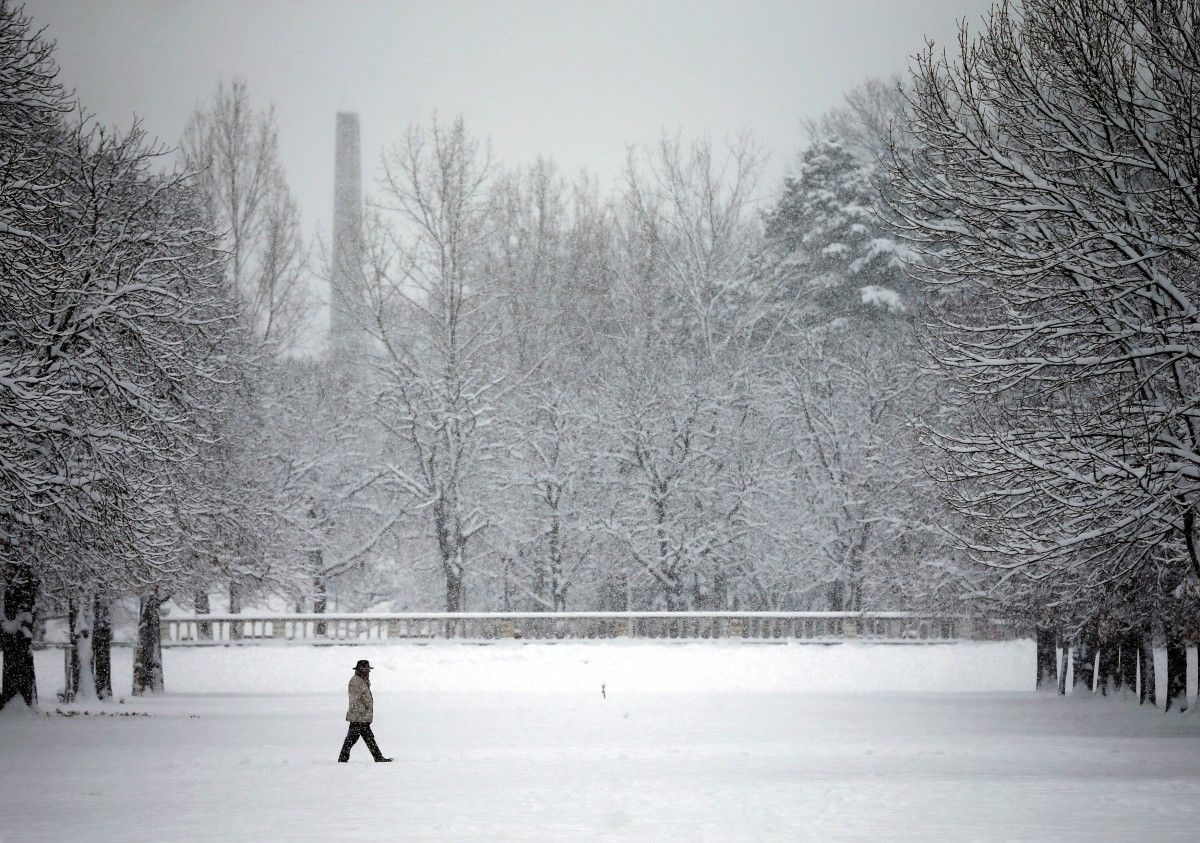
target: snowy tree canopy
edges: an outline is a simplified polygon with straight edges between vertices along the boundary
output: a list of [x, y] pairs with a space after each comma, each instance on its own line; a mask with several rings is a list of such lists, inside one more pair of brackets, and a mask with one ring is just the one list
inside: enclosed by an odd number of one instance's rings
[[1194, 334], [1200, 219], [1195, 189], [1200, 160], [1197, 148], [1197, 41], [1200, 7], [1191, 2], [1117, 2], [1113, 0], [1030, 1], [1018, 7], [1004, 2], [994, 9], [985, 29], [952, 58], [929, 49], [915, 64], [910, 130], [916, 141], [910, 155], [897, 154], [893, 177], [904, 232], [927, 259], [921, 274], [945, 304], [931, 328], [938, 362], [961, 400], [959, 422], [933, 431], [951, 461], [943, 477], [953, 485], [970, 534], [963, 537], [978, 558], [1004, 572], [1011, 599], [1083, 625], [1104, 616], [1117, 623], [1166, 622], [1194, 611], [1200, 576], [1196, 534], [1197, 376]]

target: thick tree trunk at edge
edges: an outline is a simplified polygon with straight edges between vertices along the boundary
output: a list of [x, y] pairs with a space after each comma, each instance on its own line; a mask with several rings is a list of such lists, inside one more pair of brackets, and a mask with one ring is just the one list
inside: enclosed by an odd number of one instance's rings
[[3, 616], [0, 620], [0, 651], [3, 655], [2, 679], [0, 683], [0, 710], [14, 698], [21, 697], [27, 706], [36, 707], [37, 699], [34, 662], [32, 648], [34, 609], [38, 585], [36, 577], [28, 566], [9, 565], [4, 596]]

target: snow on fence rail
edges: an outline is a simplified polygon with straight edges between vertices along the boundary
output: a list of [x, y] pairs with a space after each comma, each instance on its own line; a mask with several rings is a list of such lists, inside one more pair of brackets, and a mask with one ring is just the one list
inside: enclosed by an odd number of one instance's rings
[[500, 640], [505, 639], [556, 640], [565, 639], [721, 639], [782, 640], [830, 644], [853, 640], [902, 644], [951, 643], [960, 640], [997, 640], [1023, 637], [1025, 631], [1002, 621], [968, 616], [894, 612], [565, 612], [557, 613], [422, 613], [216, 614], [163, 618], [161, 632], [163, 646], [185, 646], [279, 642], [310, 643], [372, 643], [429, 639]]

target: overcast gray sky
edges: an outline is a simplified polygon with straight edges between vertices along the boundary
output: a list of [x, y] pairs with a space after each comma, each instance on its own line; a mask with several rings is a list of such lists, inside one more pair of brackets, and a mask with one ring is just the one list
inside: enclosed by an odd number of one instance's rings
[[863, 78], [902, 72], [927, 35], [944, 44], [953, 39], [956, 18], [978, 22], [989, 0], [805, 0], [544, 2], [540, 0], [496, 0], [492, 2], [318, 2], [178, 0], [27, 0], [27, 11], [55, 42], [63, 79], [105, 123], [127, 124], [136, 113], [150, 132], [174, 144], [198, 102], [210, 97], [218, 79], [242, 75], [255, 101], [276, 105], [284, 163], [309, 228], [327, 229], [331, 217], [334, 116], [338, 110], [357, 110], [361, 116], [365, 177], [376, 171], [380, 152], [414, 122], [425, 122], [435, 109], [446, 118], [461, 114], [472, 134], [491, 138], [496, 157], [507, 163], [529, 162], [540, 153], [554, 157], [568, 176], [585, 167], [608, 185], [618, 177], [627, 145], [653, 142], [663, 129], [718, 139], [745, 129], [757, 137], [771, 157], [765, 188], [778, 179], [801, 143], [800, 119], [823, 113]]
[[[991, 0], [473, 0], [346, 2], [313, 0], [26, 0], [26, 10], [56, 43], [62, 81], [106, 124], [128, 125], [136, 114], [150, 133], [175, 145], [197, 105], [211, 98], [218, 80], [242, 75], [256, 104], [275, 103], [283, 162], [308, 233], [329, 242], [332, 212], [335, 113], [356, 110], [361, 120], [365, 187], [370, 190], [383, 148], [399, 139], [410, 124], [462, 115], [471, 134], [491, 140], [495, 158], [508, 165], [530, 163], [540, 154], [554, 158], [567, 178], [586, 168], [607, 188], [619, 179], [628, 146], [652, 143], [665, 131], [717, 140], [749, 131], [768, 155], [759, 197], [769, 199], [804, 141], [801, 120], [825, 112], [865, 78], [902, 74], [927, 37], [952, 46], [959, 18], [977, 25]], [[313, 279], [318, 297], [325, 298], [324, 284]], [[312, 343], [324, 332], [321, 316]]]

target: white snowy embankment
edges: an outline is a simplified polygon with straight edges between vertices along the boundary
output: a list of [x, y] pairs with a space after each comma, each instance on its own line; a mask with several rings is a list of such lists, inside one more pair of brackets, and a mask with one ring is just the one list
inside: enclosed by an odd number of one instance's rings
[[[980, 642], [928, 645], [842, 644], [833, 646], [734, 642], [496, 642], [489, 645], [438, 641], [425, 644], [393, 644], [378, 646], [281, 646], [179, 647], [163, 649], [166, 690], [172, 694], [237, 693], [320, 693], [338, 689], [358, 658], [367, 658], [403, 692], [453, 691], [554, 692], [582, 691], [599, 693], [600, 685], [637, 691], [676, 692], [730, 691], [743, 692], [914, 691], [992, 692], [1034, 690], [1035, 652], [1031, 641]], [[42, 703], [53, 703], [64, 678], [61, 653], [48, 650], [36, 653], [39, 693]], [[116, 648], [113, 655], [114, 689], [118, 696], [128, 695], [131, 682], [130, 649]]]
[[[1032, 647], [1009, 644], [906, 648], [627, 643], [609, 644], [170, 649], [166, 652], [167, 696], [106, 706], [104, 716], [94, 716], [0, 718], [0, 839], [31, 841], [503, 841], [1094, 840], [1122, 839], [1193, 840], [1200, 823], [1200, 718], [1165, 714], [1121, 700], [995, 690], [994, 685], [1025, 686], [1032, 671]], [[346, 766], [334, 761], [344, 730], [345, 683], [360, 656], [375, 663], [376, 735], [397, 764], [374, 765], [361, 744]], [[933, 680], [976, 693], [913, 692]], [[129, 667], [127, 650], [117, 652], [120, 676]], [[849, 692], [864, 683], [888, 693]], [[150, 717], [106, 716], [131, 710]]]

